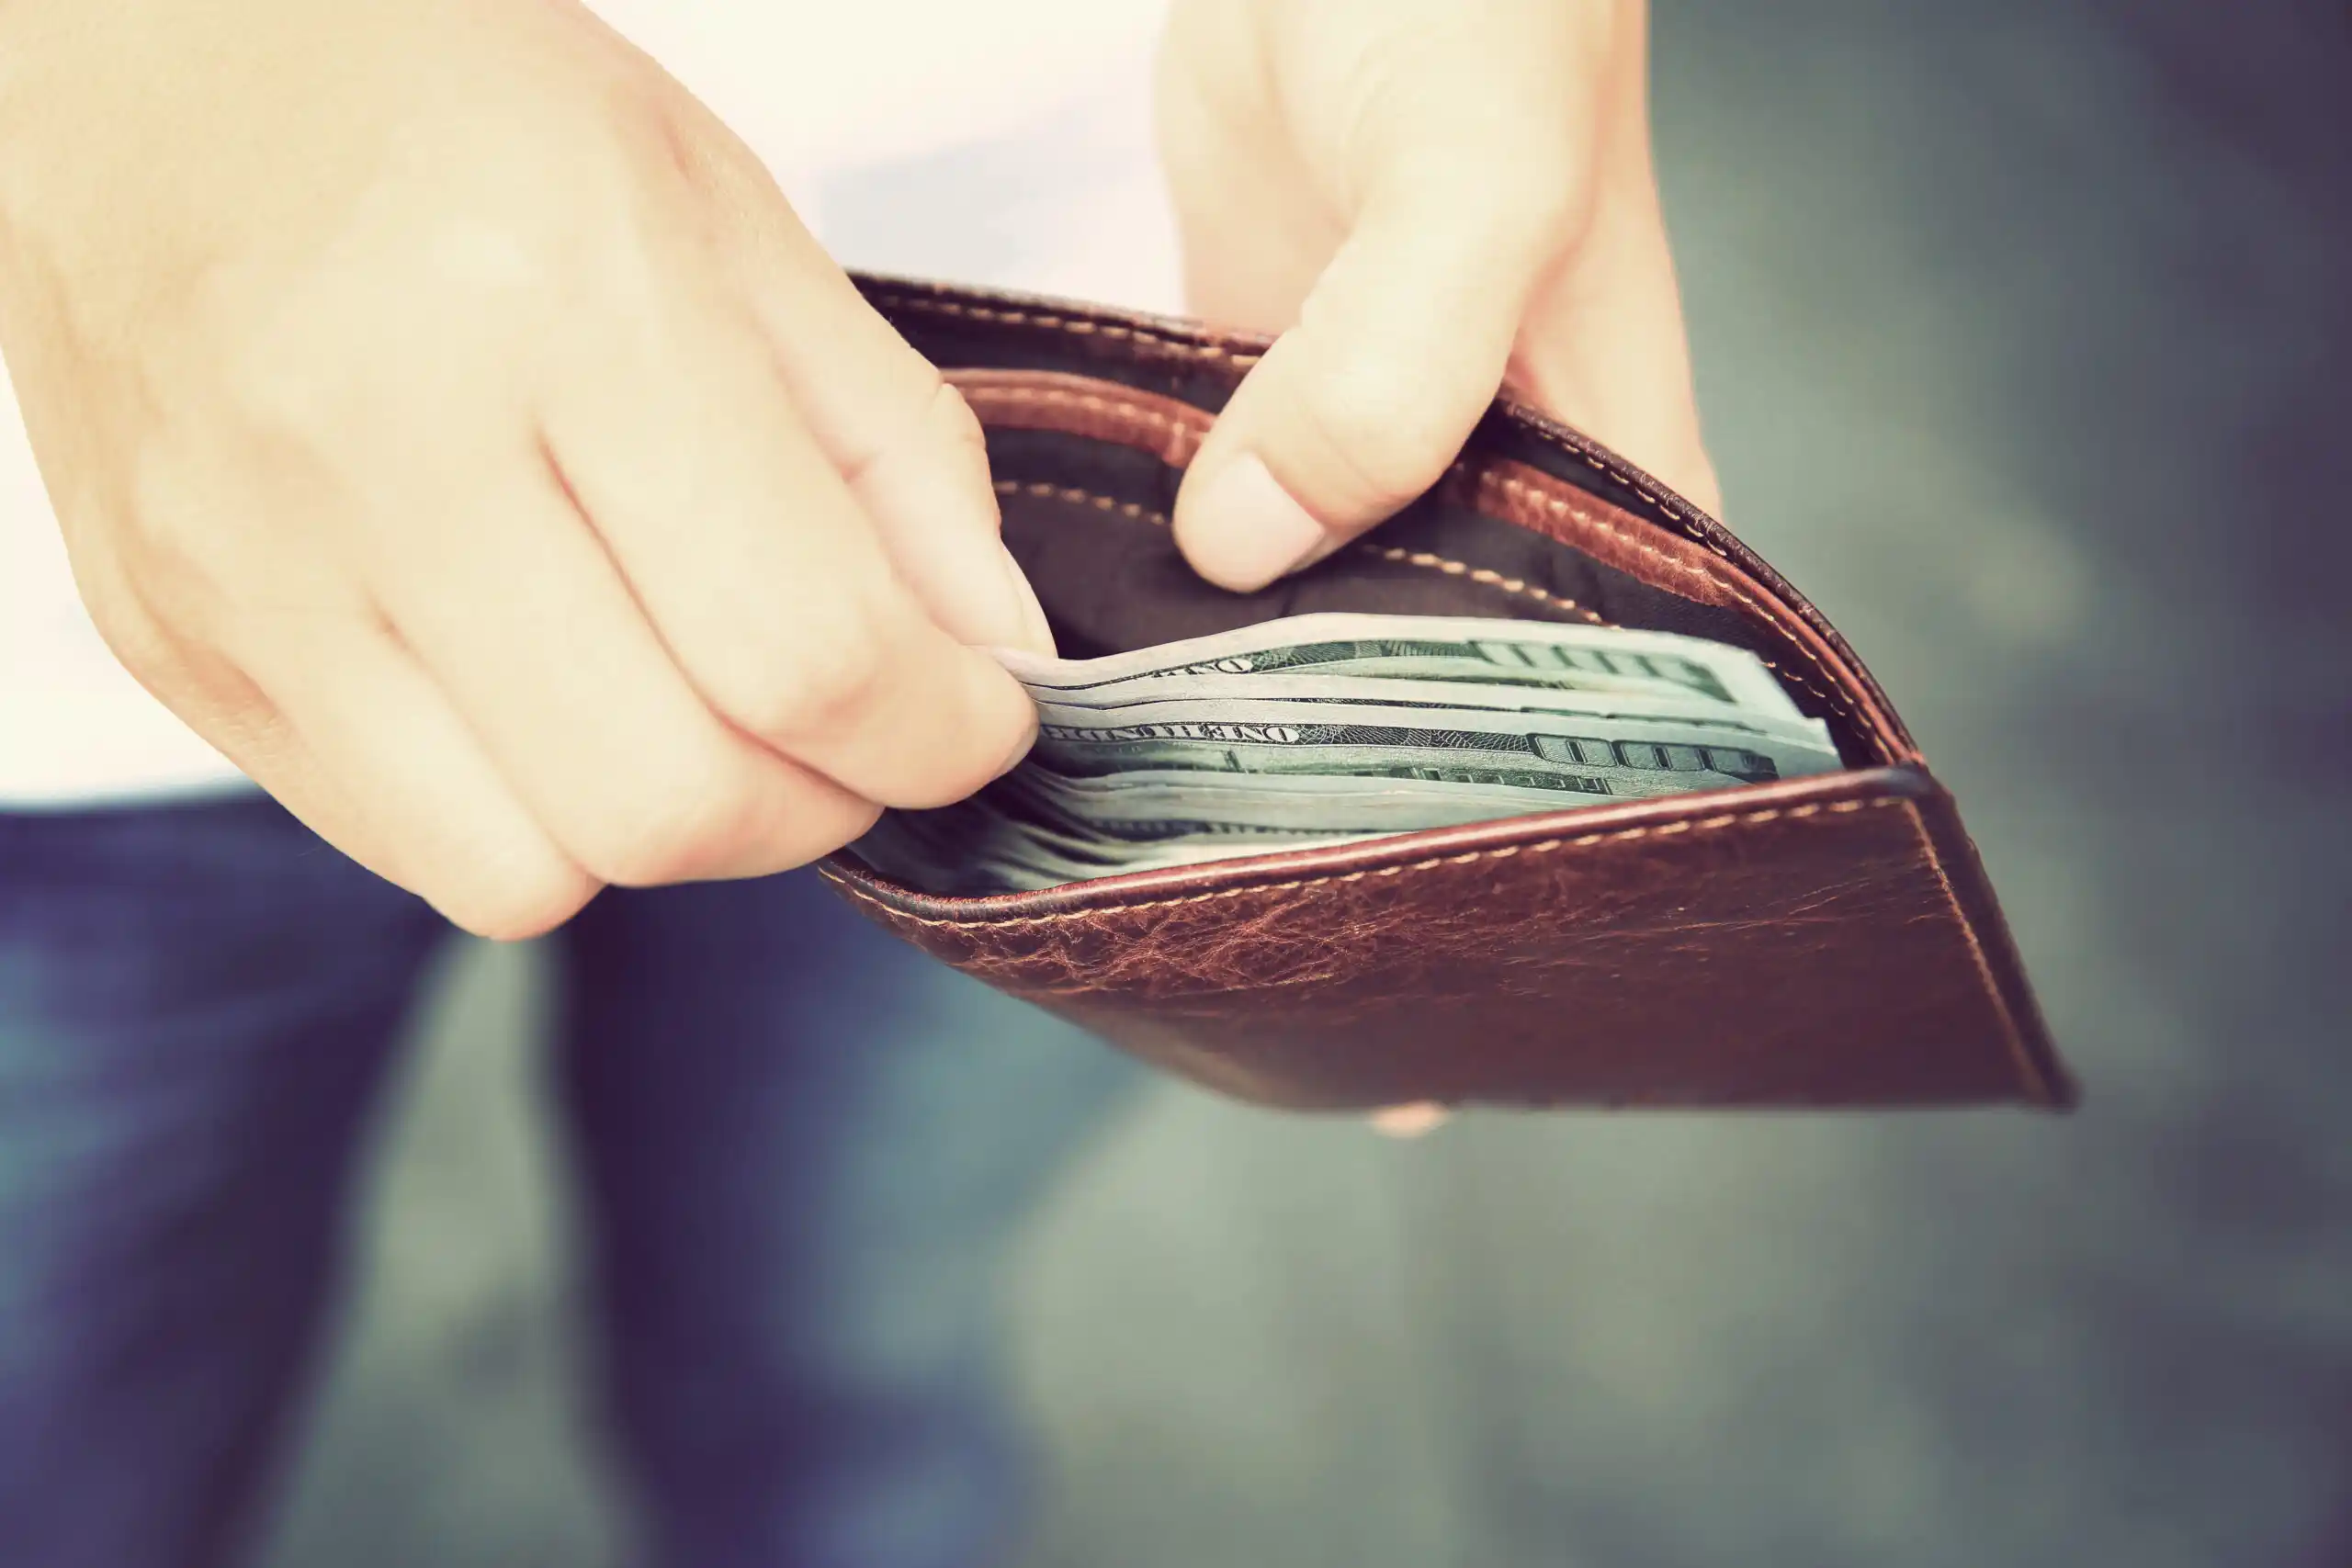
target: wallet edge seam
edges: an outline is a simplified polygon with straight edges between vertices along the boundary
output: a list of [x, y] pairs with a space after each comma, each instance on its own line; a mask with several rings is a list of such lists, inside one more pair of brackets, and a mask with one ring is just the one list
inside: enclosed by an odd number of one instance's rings
[[[1132, 900], [1037, 914], [969, 917], [928, 917], [899, 908], [865, 889], [830, 865], [820, 866], [820, 874], [852, 897], [882, 910], [892, 919], [932, 928], [957, 930], [1009, 929], [1064, 923], [1109, 914], [1167, 908], [1256, 894], [1282, 892], [1415, 874], [1441, 867], [1552, 853], [1560, 850], [1689, 833], [1694, 836], [1785, 819], [1804, 819], [1826, 813], [1842, 815], [1898, 806], [1908, 808], [1915, 830], [1926, 839], [1914, 801], [1908, 795], [1881, 795], [1650, 824], [1577, 836], [1561, 835], [1527, 843], [1513, 843], [1274, 883], [1247, 883], [1190, 894]], [[1928, 858], [1966, 932], [1981, 970], [1990, 976], [1981, 950], [1930, 843]]]
[[2036, 1103], [2051, 1107], [2060, 1102], [2028, 1049], [2022, 1032], [1994, 971], [1978, 931], [1962, 902], [1916, 799], [1907, 796], [1887, 797], [1886, 804], [1902, 804], [1928, 864], [1933, 874], [1964, 940], [1984, 991], [2002, 1027], [2005, 1046], [2027, 1094]]

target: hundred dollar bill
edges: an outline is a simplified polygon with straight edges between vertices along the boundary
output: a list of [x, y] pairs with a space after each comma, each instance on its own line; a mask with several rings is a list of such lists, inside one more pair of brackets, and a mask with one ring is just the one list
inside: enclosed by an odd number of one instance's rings
[[1163, 682], [1206, 676], [1389, 678], [1574, 691], [1656, 693], [1789, 718], [1800, 716], [1792, 701], [1760, 660], [1742, 649], [1672, 634], [1587, 626], [1478, 619], [1317, 614], [1272, 621], [1224, 633], [1090, 660], [1066, 661], [1005, 649], [997, 657], [1043, 700], [1080, 701], [1088, 693], [1130, 682]]
[[1834, 770], [1840, 764], [1834, 751], [1760, 731], [1734, 735], [1700, 724], [1620, 719], [1589, 723], [1571, 716], [1291, 702], [1253, 705], [1247, 717], [1235, 716], [1228, 705], [1159, 702], [1106, 710], [1042, 703], [1039, 739], [1027, 765], [1064, 778], [1103, 778], [1145, 769], [1229, 776], [1307, 775], [1375, 777], [1432, 784], [1489, 784], [1605, 798], [1636, 798], [1765, 782]]
[[1153, 773], [1113, 780], [1061, 780], [1034, 769], [1023, 769], [990, 788], [987, 797], [1001, 812], [1074, 834], [1131, 839], [1166, 837], [1165, 829], [1140, 825], [1204, 820], [1276, 831], [1409, 831], [1598, 804], [1598, 797], [1555, 789], [1450, 783], [1442, 785], [1377, 777], [1252, 776], [1228, 784], [1197, 773]]
[[1668, 634], [1492, 620], [1314, 615], [1095, 660], [1058, 660], [1000, 652], [1040, 703], [1041, 739], [1027, 761], [969, 799], [934, 811], [888, 813], [852, 849], [885, 874], [936, 894], [968, 895], [1040, 888], [1113, 874], [1580, 807], [1801, 776], [1839, 766], [1826, 727], [1799, 711], [1764, 664], [1745, 650]]
[[1146, 677], [1069, 692], [1031, 689], [1042, 700], [1069, 706], [1107, 709], [1165, 702], [1224, 705], [1237, 717], [1269, 701], [1580, 716], [1589, 721], [1632, 720], [1683, 722], [1724, 730], [1770, 734], [1820, 750], [1835, 750], [1826, 727], [1818, 719], [1794, 713], [1761, 712], [1686, 694], [1612, 688], [1559, 689], [1536, 686], [1447, 682], [1426, 682], [1396, 677], [1335, 677], [1310, 675], [1207, 673]]
[[[1522, 767], [1471, 769], [1457, 765], [1339, 776], [1168, 769], [1069, 778], [1025, 764], [968, 801], [934, 811], [889, 813], [854, 849], [878, 870], [910, 885], [949, 896], [1042, 888], [1111, 874], [1520, 816], [1722, 784], [1729, 776], [1701, 769], [1635, 781], [1573, 773], [1542, 773]], [[1718, 767], [1737, 767], [1751, 779], [1763, 773], [1753, 752], [1744, 758], [1713, 757]]]
[[1036, 889], [1132, 871], [1382, 836], [1396, 829], [1270, 828], [1209, 819], [1141, 822], [1132, 833], [1080, 823], [1074, 830], [1010, 813], [989, 794], [936, 810], [888, 813], [851, 849], [882, 874], [927, 892], [957, 896]]
[[1100, 852], [1082, 859], [1068, 856], [1021, 824], [975, 800], [933, 810], [887, 812], [850, 849], [876, 870], [909, 886], [934, 894], [963, 896], [1037, 888], [1102, 876], [1125, 868], [1125, 853], [1106, 838]]
[[[890, 812], [851, 849], [876, 870], [911, 886], [940, 895], [963, 896], [1038, 889], [1111, 874], [1387, 836], [1396, 830], [1272, 828], [1210, 819], [1156, 819], [1136, 824], [1133, 832], [1089, 829], [1093, 836], [1080, 841], [1058, 830], [966, 802], [936, 812]], [[954, 823], [910, 827], [905, 818], [952, 817]]]

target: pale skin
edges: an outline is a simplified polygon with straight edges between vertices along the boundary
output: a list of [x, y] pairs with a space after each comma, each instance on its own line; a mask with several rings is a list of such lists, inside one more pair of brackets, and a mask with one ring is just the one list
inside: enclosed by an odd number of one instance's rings
[[[1002, 548], [978, 428], [956, 394], [861, 300], [746, 146], [656, 63], [569, 0], [0, 0], [0, 338], [85, 603], [112, 649], [151, 691], [334, 845], [478, 934], [520, 939], [561, 924], [602, 886], [764, 874], [811, 861], [858, 836], [882, 807], [941, 805], [979, 787], [1026, 750], [1035, 714], [985, 648], [1050, 645], [1035, 599]], [[1175, 0], [1161, 51], [1157, 117], [1197, 311], [1281, 336], [1209, 436], [1178, 499], [1177, 541], [1211, 581], [1250, 589], [1329, 554], [1435, 480], [1498, 388], [1595, 434], [1709, 507], [1717, 500], [1691, 396], [1682, 320], [1648, 156], [1644, 7], [1635, 0]]]

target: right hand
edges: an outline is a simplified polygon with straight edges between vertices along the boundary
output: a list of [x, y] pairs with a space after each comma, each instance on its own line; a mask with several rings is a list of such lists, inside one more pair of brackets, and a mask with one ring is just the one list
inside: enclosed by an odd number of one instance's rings
[[804, 863], [859, 835], [881, 808], [952, 802], [1011, 765], [1035, 733], [1031, 703], [978, 645], [1051, 647], [1033, 594], [1001, 547], [978, 427], [956, 393], [869, 308], [799, 224], [757, 158], [673, 80], [571, 0], [248, 0], [232, 9], [187, 0], [11, 0], [0, 6], [0, 338], [85, 603], [109, 645], [140, 681], [329, 841], [476, 932], [516, 938], [561, 923], [602, 886], [760, 874]]

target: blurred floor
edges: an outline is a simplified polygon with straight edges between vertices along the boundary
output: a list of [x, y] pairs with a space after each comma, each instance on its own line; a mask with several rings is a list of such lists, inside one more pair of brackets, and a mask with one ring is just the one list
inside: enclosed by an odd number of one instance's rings
[[[1489, 1564], [2331, 1564], [2352, 1561], [2352, 760], [2344, 501], [2352, 468], [2352, 118], [2336, 106], [2352, 47], [2342, 8], [2102, 5], [1685, 4], [1659, 7], [1657, 122], [1711, 429], [1736, 528], [1813, 595], [1873, 664], [1963, 804], [2089, 1104], [2073, 1122], [2000, 1114], [1870, 1120], [1476, 1117], [1409, 1148], [1164, 1091], [1102, 1147], [1044, 1220], [1023, 1286], [1023, 1355], [1063, 1472], [1037, 1568]], [[612, 1555], [568, 1389], [561, 1195], [527, 1087], [528, 953], [470, 952], [435, 1007], [410, 1100], [388, 1136], [352, 1326], [270, 1562], [274, 1568], [596, 1564]]]

